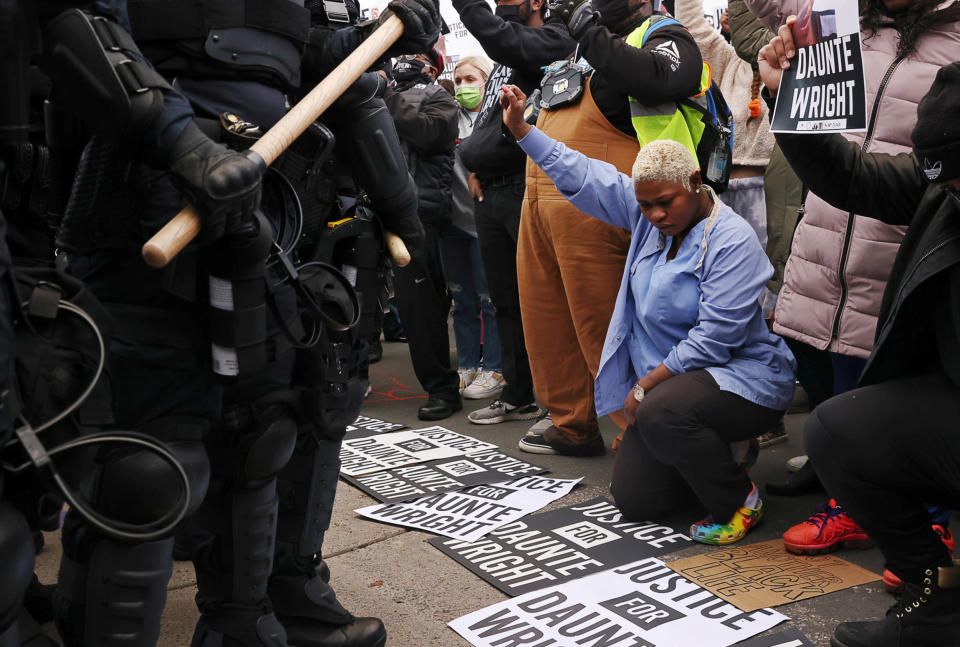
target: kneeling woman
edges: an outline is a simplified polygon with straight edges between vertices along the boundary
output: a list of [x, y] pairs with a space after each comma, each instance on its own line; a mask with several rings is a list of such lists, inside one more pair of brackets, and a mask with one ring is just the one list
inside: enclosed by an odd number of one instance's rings
[[773, 270], [752, 228], [702, 184], [696, 159], [681, 143], [665, 140], [653, 142], [639, 152], [631, 179], [607, 163], [591, 159], [559, 143], [522, 120], [525, 97], [517, 87], [507, 85], [501, 98], [506, 124], [523, 149], [573, 205], [590, 216], [632, 232], [630, 252], [602, 354], [594, 391], [598, 415], [625, 408], [630, 425], [616, 459], [611, 489], [619, 509], [631, 520], [654, 519], [700, 503], [711, 515], [690, 527], [693, 540], [721, 545], [739, 540], [762, 518], [762, 502], [743, 465], [736, 461], [730, 444], [751, 440], [778, 422], [793, 397], [795, 362], [783, 340], [767, 331], [757, 299]]

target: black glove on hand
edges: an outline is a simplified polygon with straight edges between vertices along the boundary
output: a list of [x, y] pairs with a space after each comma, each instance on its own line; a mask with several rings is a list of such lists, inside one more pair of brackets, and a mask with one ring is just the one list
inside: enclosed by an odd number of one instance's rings
[[438, 40], [440, 33], [441, 18], [436, 0], [391, 0], [387, 6], [388, 10], [382, 13], [378, 24], [382, 24], [391, 15], [396, 14], [404, 24], [404, 32], [388, 52], [392, 56], [397, 56], [401, 54], [420, 54], [428, 52]]
[[254, 154], [250, 156], [233, 151], [207, 137], [195, 124], [190, 123], [171, 148], [169, 170], [178, 189], [185, 194], [201, 216], [202, 227], [199, 239], [202, 244], [214, 241], [250, 222], [254, 211], [259, 207], [262, 175], [265, 169], [262, 159]]
[[388, 209], [385, 205], [374, 204], [384, 229], [399, 236], [403, 241], [411, 255], [418, 249], [422, 247], [425, 237], [425, 231], [418, 214], [418, 203], [416, 198], [417, 192], [412, 176], [408, 176], [410, 185], [412, 200], [392, 201]]
[[[599, 14], [598, 22], [602, 25], [611, 28], [625, 20], [632, 15], [628, 0], [593, 0], [593, 7]], [[649, 7], [647, 12], [649, 14]]]
[[[575, 39], [579, 39], [588, 28], [596, 23], [598, 15], [590, 0], [559, 0], [561, 1], [551, 6], [551, 13], [559, 16], [566, 26], [569, 32]], [[627, 0], [622, 0], [625, 5]]]

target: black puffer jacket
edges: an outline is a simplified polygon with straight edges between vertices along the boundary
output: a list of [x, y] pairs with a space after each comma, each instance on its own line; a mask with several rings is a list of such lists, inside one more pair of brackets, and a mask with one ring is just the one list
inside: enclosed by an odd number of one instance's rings
[[495, 14], [486, 0], [453, 0], [454, 7], [458, 12], [465, 28], [478, 40], [485, 52], [496, 64], [485, 85], [484, 99], [471, 135], [461, 143], [460, 152], [466, 168], [483, 179], [509, 175], [519, 175], [521, 183], [526, 163], [526, 156], [503, 126], [502, 111], [499, 101], [502, 85], [515, 84], [528, 95], [539, 85], [543, 75], [543, 67], [566, 57], [576, 49], [576, 42], [569, 35], [559, 19], [551, 19], [540, 28], [507, 21]]
[[863, 385], [940, 370], [960, 387], [960, 194], [944, 185], [930, 184], [913, 154], [862, 153], [859, 146], [837, 135], [778, 135], [776, 140], [799, 177], [811, 190], [835, 207], [846, 212], [866, 213], [889, 224], [909, 226], [896, 258], [883, 296], [874, 347], [861, 378]]
[[423, 222], [434, 224], [441, 228], [449, 225], [452, 202], [452, 187], [455, 147], [458, 136], [458, 104], [448, 92], [425, 76], [422, 81], [400, 89], [389, 88], [385, 91], [384, 99], [394, 119], [409, 169], [418, 187], [419, 215]]

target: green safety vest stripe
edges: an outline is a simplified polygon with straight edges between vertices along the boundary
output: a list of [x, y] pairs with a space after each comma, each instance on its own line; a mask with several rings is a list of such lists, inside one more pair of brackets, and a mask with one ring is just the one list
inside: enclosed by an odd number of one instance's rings
[[[641, 147], [653, 141], [661, 139], [670, 139], [682, 143], [697, 160], [697, 148], [705, 129], [700, 112], [691, 107], [681, 105], [676, 102], [670, 102], [652, 106], [645, 106], [633, 97], [629, 97], [631, 119]], [[629, 35], [626, 40], [627, 44], [638, 48], [642, 48], [646, 34], [653, 24], [667, 18], [658, 15], [651, 17]], [[701, 78], [699, 95], [690, 99], [706, 108], [706, 100], [703, 95], [711, 86], [711, 71], [709, 65], [704, 62]]]

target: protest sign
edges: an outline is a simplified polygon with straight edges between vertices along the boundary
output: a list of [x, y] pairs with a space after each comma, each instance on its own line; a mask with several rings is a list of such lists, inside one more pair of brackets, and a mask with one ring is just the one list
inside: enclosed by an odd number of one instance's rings
[[773, 132], [796, 133], [842, 132], [864, 131], [867, 127], [866, 93], [857, 4], [846, 0], [816, 0], [805, 5], [793, 27], [796, 52], [789, 69], [783, 70], [771, 127]]
[[539, 514], [504, 525], [474, 542], [453, 539], [435, 538], [428, 542], [508, 595], [519, 595], [634, 561], [641, 557], [655, 556], [680, 549], [693, 542], [686, 533], [679, 533], [670, 527], [650, 522], [625, 522], [616, 506], [603, 497], [598, 497], [584, 503]]
[[717, 30], [721, 31], [721, 15], [727, 10], [728, 4], [728, 0], [704, 0], [703, 7], [706, 20]]
[[794, 602], [878, 580], [878, 575], [832, 555], [804, 556], [787, 553], [781, 539], [742, 546], [728, 547], [699, 556], [671, 562], [669, 567], [744, 611]]
[[390, 468], [465, 455], [471, 452], [486, 449], [497, 449], [496, 445], [454, 432], [438, 426], [416, 430], [396, 432], [343, 440], [340, 453], [341, 465], [341, 475], [356, 476], [375, 472]]
[[539, 509], [570, 492], [581, 479], [556, 479], [538, 476], [529, 476], [494, 484], [474, 486], [465, 490], [427, 496], [401, 503], [390, 503], [366, 507], [355, 511], [362, 516], [381, 522], [411, 527], [467, 541], [474, 541], [491, 531]]
[[756, 638], [737, 644], [736, 647], [816, 647], [812, 642], [797, 629], [789, 629], [772, 635]]
[[467, 455], [399, 468], [385, 470], [359, 477], [344, 476], [345, 480], [381, 502], [392, 502], [401, 501], [428, 494], [458, 490], [474, 485], [494, 483], [508, 478], [545, 473], [546, 469], [507, 455], [495, 450], [484, 449]]
[[407, 428], [408, 425], [385, 421], [361, 415], [352, 424], [347, 426], [345, 438], [349, 439], [382, 433], [387, 433], [401, 430]]
[[540, 589], [469, 614], [450, 622], [449, 626], [477, 647], [492, 647], [508, 645], [528, 645], [532, 647], [557, 647], [569, 645], [603, 645], [607, 647], [700, 647], [707, 642], [713, 647], [725, 647], [754, 636], [789, 618], [769, 608], [745, 613], [676, 574], [657, 558], [648, 558], [545, 589]]

